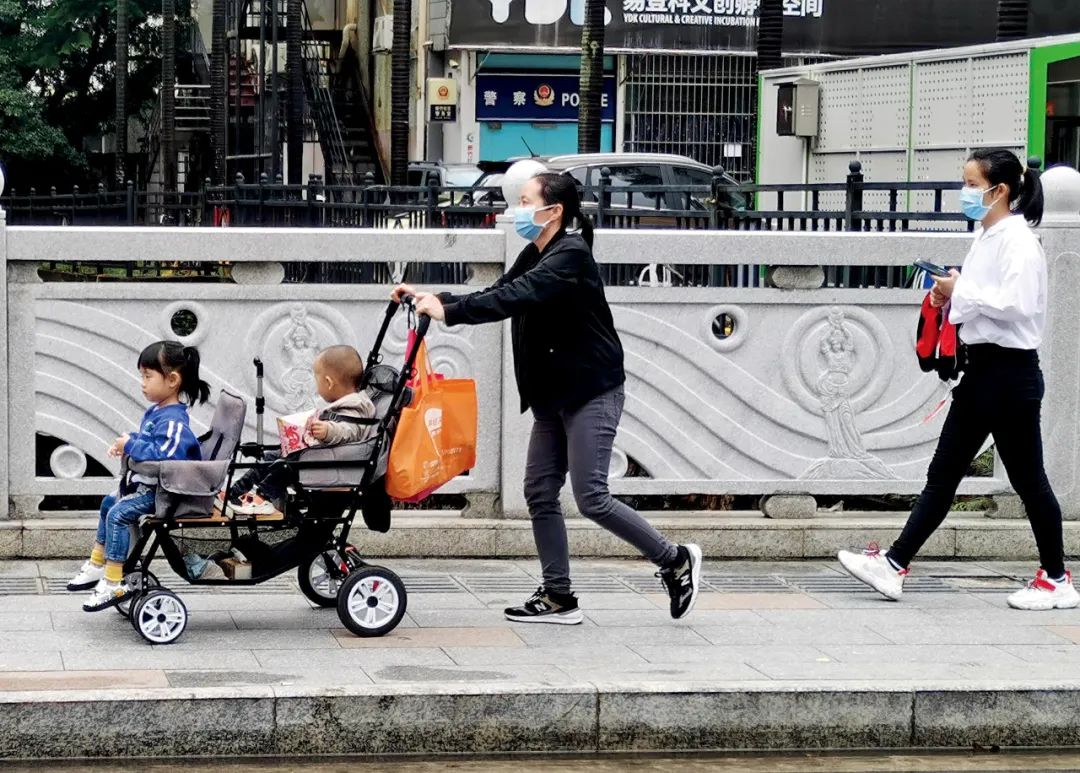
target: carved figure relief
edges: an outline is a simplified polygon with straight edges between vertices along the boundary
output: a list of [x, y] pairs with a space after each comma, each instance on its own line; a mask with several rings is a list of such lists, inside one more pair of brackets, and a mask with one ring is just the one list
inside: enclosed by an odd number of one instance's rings
[[827, 456], [817, 461], [799, 477], [803, 479], [865, 479], [894, 478], [895, 476], [884, 463], [866, 450], [861, 434], [856, 425], [855, 414], [851, 401], [851, 374], [855, 366], [856, 350], [855, 339], [847, 324], [844, 312], [836, 307], [828, 313], [828, 326], [819, 343], [819, 353], [824, 362], [824, 369], [820, 374], [816, 384], [817, 394], [825, 421], [827, 440]]

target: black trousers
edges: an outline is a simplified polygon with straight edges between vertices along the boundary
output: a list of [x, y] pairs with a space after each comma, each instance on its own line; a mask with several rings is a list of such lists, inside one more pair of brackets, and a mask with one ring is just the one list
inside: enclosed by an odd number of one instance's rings
[[960, 482], [988, 435], [992, 435], [1010, 482], [1024, 504], [1035, 538], [1042, 568], [1053, 578], [1065, 573], [1061, 510], [1044, 470], [1040, 412], [1045, 386], [1036, 351], [1010, 349], [991, 344], [976, 344], [968, 347], [968, 360], [963, 377], [953, 393], [953, 400], [927, 475], [927, 481], [901, 534], [888, 553], [888, 557], [905, 568], [946, 517]]

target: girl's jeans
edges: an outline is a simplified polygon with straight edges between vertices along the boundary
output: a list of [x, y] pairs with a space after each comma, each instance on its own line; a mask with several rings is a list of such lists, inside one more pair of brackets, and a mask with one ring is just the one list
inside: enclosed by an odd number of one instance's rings
[[137, 523], [141, 516], [155, 512], [155, 492], [153, 487], [140, 484], [134, 492], [119, 499], [113, 495], [106, 496], [101, 504], [96, 540], [105, 547], [105, 561], [122, 563], [127, 560], [130, 540], [129, 525]]

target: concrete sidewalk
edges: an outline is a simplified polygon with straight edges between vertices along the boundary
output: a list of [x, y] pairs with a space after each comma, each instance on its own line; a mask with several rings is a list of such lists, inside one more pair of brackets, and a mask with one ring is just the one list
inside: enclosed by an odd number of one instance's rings
[[919, 563], [901, 604], [887, 602], [824, 562], [707, 564], [699, 604], [688, 620], [673, 622], [649, 564], [633, 561], [575, 561], [574, 576], [587, 621], [577, 627], [510, 624], [500, 614], [504, 605], [521, 602], [539, 583], [535, 561], [387, 560], [409, 589], [408, 615], [396, 631], [381, 639], [358, 639], [343, 629], [334, 610], [312, 608], [289, 576], [243, 592], [227, 593], [184, 585], [161, 567], [162, 583], [179, 593], [192, 612], [188, 629], [174, 646], [150, 647], [115, 610], [88, 615], [80, 610], [82, 595], [62, 591], [78, 561], [0, 562], [0, 756], [26, 756], [583, 751], [706, 749], [895, 748], [985, 745], [1080, 745], [1080, 610], [1027, 613], [1007, 609], [1004, 597], [1035, 569], [1029, 563]]

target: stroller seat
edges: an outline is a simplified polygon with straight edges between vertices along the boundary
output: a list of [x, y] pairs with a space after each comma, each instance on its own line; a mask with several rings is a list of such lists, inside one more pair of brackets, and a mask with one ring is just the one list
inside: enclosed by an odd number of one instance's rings
[[246, 415], [246, 405], [242, 398], [222, 388], [219, 394], [209, 432], [199, 438], [203, 459], [199, 461], [181, 460], [173, 461], [136, 462], [125, 457], [123, 465], [125, 471], [156, 482], [154, 519], [197, 519], [204, 520], [213, 516], [215, 497], [225, 482], [231, 461], [238, 446]]
[[[316, 463], [311, 466], [298, 466], [298, 481], [302, 487], [326, 492], [336, 490], [347, 491], [382, 476], [385, 472], [389, 449], [387, 438], [377, 435], [362, 441], [322, 447], [316, 446], [298, 452], [295, 461], [303, 463]], [[384, 363], [372, 366], [365, 374], [364, 388], [375, 406], [375, 418], [382, 421], [393, 407], [393, 396], [399, 373], [397, 369]], [[412, 389], [405, 388], [402, 398], [403, 405], [408, 405], [412, 398]], [[388, 427], [386, 434], [392, 434], [393, 427]]]

